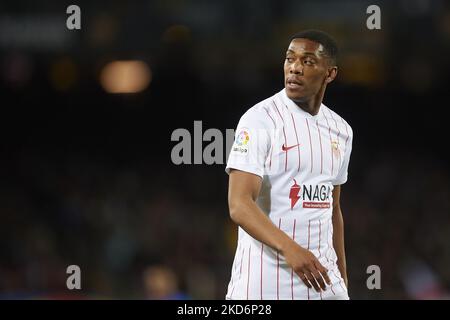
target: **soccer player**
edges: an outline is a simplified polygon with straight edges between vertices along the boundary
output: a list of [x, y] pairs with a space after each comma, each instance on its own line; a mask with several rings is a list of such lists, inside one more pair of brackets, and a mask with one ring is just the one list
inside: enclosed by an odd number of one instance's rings
[[308, 29], [293, 36], [287, 50], [284, 65], [284, 89], [249, 109], [240, 119], [226, 169], [229, 174], [229, 191], [228, 200], [231, 219], [239, 226], [237, 247], [226, 299], [348, 299], [343, 220], [340, 204], [341, 185], [347, 181], [347, 173], [352, 145], [352, 129], [346, 121], [322, 102], [327, 85], [333, 81], [337, 74], [336, 58], [337, 48], [335, 41], [326, 33]]

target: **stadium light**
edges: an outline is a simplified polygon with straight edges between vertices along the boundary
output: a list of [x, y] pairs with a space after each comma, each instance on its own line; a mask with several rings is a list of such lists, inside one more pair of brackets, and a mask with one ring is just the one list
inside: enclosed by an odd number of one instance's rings
[[105, 91], [109, 93], [137, 93], [146, 89], [151, 81], [151, 70], [145, 62], [136, 60], [130, 60], [128, 61], [113, 61], [103, 67], [100, 76], [100, 82]]

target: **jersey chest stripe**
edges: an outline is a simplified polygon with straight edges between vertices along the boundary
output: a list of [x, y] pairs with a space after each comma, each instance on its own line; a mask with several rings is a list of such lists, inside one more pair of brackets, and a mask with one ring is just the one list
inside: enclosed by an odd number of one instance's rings
[[[284, 142], [285, 147], [287, 144], [287, 142], [285, 130], [285, 123], [283, 118], [275, 102], [276, 101], [272, 101], [274, 106], [277, 111], [279, 116], [283, 123], [283, 126]], [[285, 171], [287, 171], [288, 156], [288, 152], [286, 150], [285, 155]]]
[[[300, 170], [300, 148], [297, 131], [296, 128], [295, 120], [292, 113], [289, 109], [287, 105], [285, 103], [284, 105], [285, 107], [287, 112], [291, 115], [291, 117], [293, 125], [296, 138], [297, 143], [298, 159], [298, 173]], [[289, 150], [291, 149], [287, 150], [286, 149], [286, 154]]]
[[291, 112], [291, 116], [293, 124], [296, 137], [297, 144], [298, 156], [298, 172], [300, 171], [301, 161], [300, 149], [298, 136], [296, 128], [295, 120], [292, 113]]
[[281, 114], [277, 106], [277, 105], [274, 100], [272, 102], [277, 112], [277, 113], [279, 116], [283, 123], [284, 126], [284, 119]]
[[335, 122], [335, 126], [338, 132], [337, 136], [337, 140], [340, 135], [340, 131], [339, 128], [337, 124], [337, 122], [332, 113], [331, 110], [328, 110], [330, 114], [332, 120]]
[[272, 116], [270, 114], [269, 110], [265, 108], [264, 109], [269, 117], [273, 123], [275, 128], [276, 128], [276, 123]]
[[[338, 132], [337, 136], [336, 137], [338, 145], [339, 145], [339, 141], [340, 131], [338, 127], [337, 122], [333, 116], [332, 112], [331, 111], [330, 109], [329, 111], [330, 115], [333, 120], [334, 120], [336, 128]], [[341, 155], [339, 151], [338, 155], [339, 159], [339, 163], [338, 167], [340, 167], [341, 159]]]
[[310, 170], [311, 174], [313, 170], [313, 154], [312, 143], [310, 130], [309, 123], [308, 119], [306, 117], [306, 122], [308, 130], [310, 146], [311, 162], [311, 172]]
[[[273, 148], [273, 140], [271, 143], [270, 157], [269, 164], [269, 169], [271, 169], [272, 160]], [[267, 109], [264, 108], [264, 109], [269, 117], [272, 121], [274, 125], [274, 126], [276, 130], [276, 124], [274, 120]]]
[[321, 162], [321, 170], [320, 172], [322, 175], [323, 171], [323, 157], [322, 144], [321, 135], [318, 123], [318, 119], [316, 122], [317, 130], [318, 128], [319, 142], [320, 146]]
[[329, 124], [328, 120], [323, 111], [322, 109], [323, 116], [324, 116], [327, 123], [327, 124], [329, 131], [330, 146], [331, 158], [331, 175], [333, 175], [334, 168], [333, 151], [332, 141], [331, 134], [331, 128]]

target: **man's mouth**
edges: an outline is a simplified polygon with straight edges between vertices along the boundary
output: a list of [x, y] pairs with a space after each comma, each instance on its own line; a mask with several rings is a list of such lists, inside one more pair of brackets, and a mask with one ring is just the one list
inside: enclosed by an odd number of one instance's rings
[[286, 82], [286, 86], [291, 89], [297, 89], [301, 87], [303, 87], [303, 82], [300, 81], [295, 79], [288, 79]]

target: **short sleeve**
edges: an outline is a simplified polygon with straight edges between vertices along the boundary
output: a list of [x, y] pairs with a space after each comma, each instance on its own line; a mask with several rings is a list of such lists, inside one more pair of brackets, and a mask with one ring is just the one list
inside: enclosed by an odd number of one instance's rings
[[269, 132], [270, 128], [266, 118], [264, 118], [264, 114], [259, 110], [252, 108], [247, 111], [241, 118], [236, 129], [234, 142], [230, 151], [225, 171], [229, 174], [231, 169], [235, 169], [255, 174], [263, 178], [265, 170], [265, 164], [271, 145]]
[[352, 149], [353, 139], [353, 135], [351, 129], [350, 130], [351, 134], [350, 135], [347, 144], [345, 152], [344, 159], [338, 174], [334, 180], [332, 185], [339, 185], [343, 184], [347, 181], [348, 177], [348, 170], [350, 159]]

